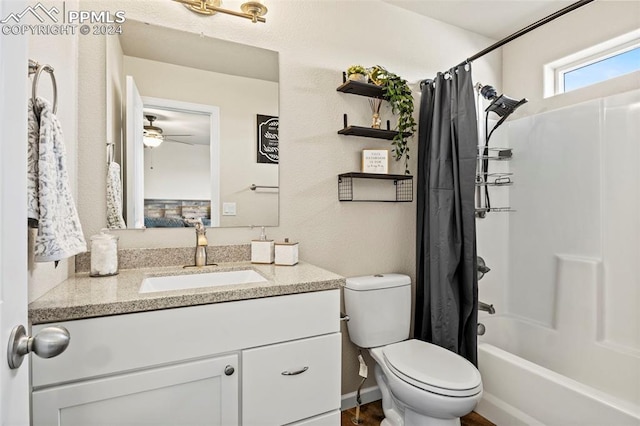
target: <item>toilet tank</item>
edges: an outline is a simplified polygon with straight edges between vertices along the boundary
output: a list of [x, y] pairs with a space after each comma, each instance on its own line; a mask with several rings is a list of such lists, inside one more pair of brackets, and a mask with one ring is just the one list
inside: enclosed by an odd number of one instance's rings
[[347, 278], [344, 293], [345, 310], [350, 319], [347, 324], [350, 340], [358, 346], [364, 348], [369, 348], [381, 346], [405, 340], [409, 337], [411, 310], [411, 280], [407, 275], [397, 274], [379, 274], [375, 275]]

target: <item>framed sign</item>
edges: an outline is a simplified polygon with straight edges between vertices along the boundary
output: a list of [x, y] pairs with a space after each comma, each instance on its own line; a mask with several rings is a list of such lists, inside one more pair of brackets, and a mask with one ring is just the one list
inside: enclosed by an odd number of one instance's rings
[[371, 173], [384, 174], [388, 173], [388, 162], [389, 150], [362, 150], [362, 172], [367, 173]]
[[279, 118], [277, 117], [257, 114], [257, 163], [279, 164], [279, 143], [278, 134]]

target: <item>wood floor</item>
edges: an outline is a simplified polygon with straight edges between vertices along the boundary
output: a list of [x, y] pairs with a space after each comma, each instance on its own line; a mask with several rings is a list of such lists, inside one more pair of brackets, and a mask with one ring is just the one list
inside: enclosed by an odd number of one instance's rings
[[[360, 425], [365, 426], [378, 426], [384, 418], [384, 415], [382, 410], [381, 401], [377, 401], [360, 406]], [[461, 418], [461, 425], [464, 426], [497, 426], [478, 414], [473, 412]], [[353, 408], [342, 412], [341, 421], [341, 426], [354, 426], [353, 420], [355, 419], [356, 409]]]

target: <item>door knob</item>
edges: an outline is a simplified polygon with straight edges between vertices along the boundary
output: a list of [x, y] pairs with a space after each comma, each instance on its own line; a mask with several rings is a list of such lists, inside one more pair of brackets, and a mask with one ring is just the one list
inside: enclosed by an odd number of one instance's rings
[[70, 340], [70, 334], [68, 330], [61, 326], [51, 326], [43, 329], [39, 333], [32, 337], [27, 336], [25, 328], [20, 324], [12, 330], [9, 341], [7, 355], [8, 362], [10, 369], [17, 369], [21, 364], [25, 355], [31, 352], [43, 358], [51, 358], [56, 356], [65, 351], [69, 344]]

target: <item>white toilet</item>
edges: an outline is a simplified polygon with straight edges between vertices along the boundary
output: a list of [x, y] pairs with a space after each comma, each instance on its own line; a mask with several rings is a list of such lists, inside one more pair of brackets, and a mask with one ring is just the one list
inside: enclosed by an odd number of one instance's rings
[[456, 354], [436, 345], [413, 339], [406, 340], [409, 336], [411, 308], [411, 282], [409, 276], [397, 274], [378, 275], [347, 278], [344, 292], [345, 308], [349, 317], [348, 328], [351, 341], [360, 347], [369, 349], [371, 355], [376, 362], [375, 376], [382, 395], [382, 401], [385, 418], [381, 426], [460, 425], [460, 417], [472, 411], [482, 397], [482, 383], [480, 373], [471, 362]]

